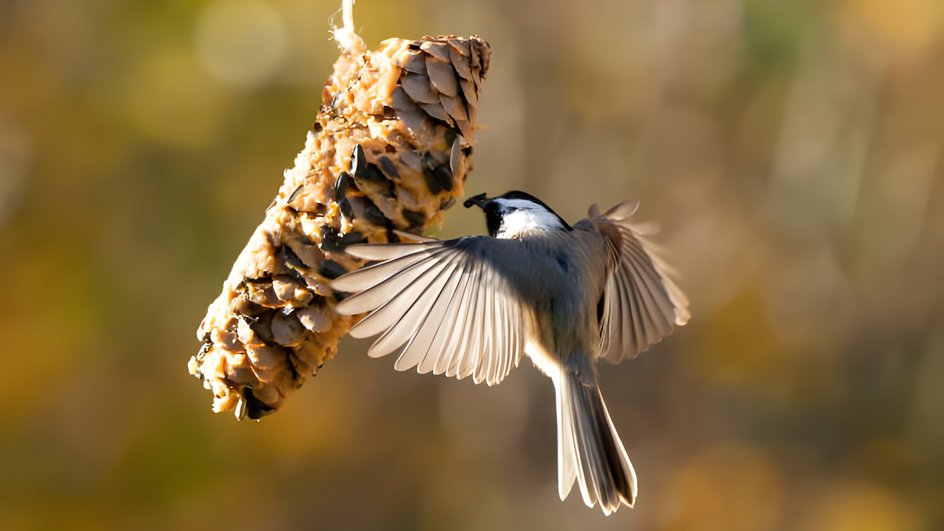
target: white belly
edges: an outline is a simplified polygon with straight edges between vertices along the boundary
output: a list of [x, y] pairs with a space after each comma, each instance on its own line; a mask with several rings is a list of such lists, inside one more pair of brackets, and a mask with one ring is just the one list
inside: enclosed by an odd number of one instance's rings
[[525, 347], [525, 352], [537, 368], [556, 383], [560, 380], [562, 366], [560, 358], [556, 354], [550, 353], [538, 343], [534, 341], [528, 341]]

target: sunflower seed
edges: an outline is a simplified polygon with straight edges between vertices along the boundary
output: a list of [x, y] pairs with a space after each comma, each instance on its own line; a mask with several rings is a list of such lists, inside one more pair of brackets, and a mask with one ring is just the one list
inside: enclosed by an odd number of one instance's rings
[[342, 275], [347, 272], [347, 269], [341, 264], [333, 260], [328, 259], [323, 261], [320, 265], [319, 269], [319, 273], [326, 278], [332, 280]]
[[364, 242], [366, 238], [361, 232], [357, 231], [353, 231], [346, 234], [341, 238], [340, 242], [343, 247], [354, 244]]
[[385, 175], [393, 180], [396, 180], [401, 176], [396, 166], [390, 158], [386, 156], [380, 156], [380, 164], [383, 169]]
[[303, 189], [303, 185], [298, 185], [292, 193], [288, 198], [286, 202], [286, 203], [290, 204], [291, 203], [299, 196]]
[[419, 212], [405, 209], [402, 213], [405, 220], [407, 221], [409, 229], [415, 228], [424, 225], [426, 220], [426, 216], [423, 212]]
[[334, 189], [335, 189], [334, 198], [336, 202], [346, 197], [349, 184], [352, 182], [352, 177], [350, 173], [346, 172], [341, 172], [335, 182]]
[[340, 231], [333, 227], [327, 225], [321, 226], [321, 232], [322, 240], [319, 247], [324, 251], [333, 252], [343, 252], [343, 246], [341, 243]]
[[351, 157], [350, 169], [350, 173], [356, 176], [361, 172], [366, 165], [366, 155], [363, 147], [359, 144], [355, 144]]
[[346, 197], [342, 197], [341, 199], [337, 201], [340, 210], [342, 215], [347, 219], [352, 221], [355, 219], [353, 209], [349, 201]]
[[365, 218], [370, 222], [376, 225], [383, 226], [387, 222], [387, 218], [379, 208], [371, 201], [367, 201], [365, 208]]

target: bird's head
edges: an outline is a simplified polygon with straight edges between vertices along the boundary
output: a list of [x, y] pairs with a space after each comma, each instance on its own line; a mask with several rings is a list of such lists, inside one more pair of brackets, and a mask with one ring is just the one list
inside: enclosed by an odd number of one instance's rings
[[511, 191], [491, 199], [484, 193], [471, 197], [464, 202], [465, 207], [477, 206], [483, 210], [486, 216], [486, 222], [489, 234], [493, 237], [504, 238], [513, 238], [529, 232], [559, 230], [572, 230], [566, 222], [541, 200], [527, 193], [519, 191]]

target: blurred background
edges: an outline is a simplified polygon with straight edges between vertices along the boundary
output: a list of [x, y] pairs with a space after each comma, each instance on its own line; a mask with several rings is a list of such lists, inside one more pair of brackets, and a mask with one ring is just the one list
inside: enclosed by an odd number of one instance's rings
[[[187, 373], [186, 362], [199, 346], [194, 330], [303, 144], [337, 51], [327, 34], [336, 0], [248, 0], [125, 2], [114, 0], [0, 1], [0, 327], [4, 373], [0, 392], [0, 522], [1, 529], [425, 529], [944, 530], [944, 178], [944, 5], [936, 0], [849, 0], [781, 2], [771, 0], [403, 1], [360, 0], [355, 10], [357, 26], [371, 47], [385, 37], [478, 33], [490, 41], [494, 55], [480, 110], [482, 129], [468, 192], [532, 191], [573, 221], [591, 204], [641, 199], [639, 218], [659, 222], [662, 242], [692, 301], [692, 323], [636, 360], [602, 368], [603, 394], [640, 475], [638, 506], [607, 519], [584, 506], [575, 492], [563, 503], [557, 499], [553, 387], [526, 362], [497, 388], [393, 371], [393, 359], [369, 360], [363, 342], [352, 341], [276, 414], [256, 423], [210, 413], [210, 394]], [[483, 232], [481, 213], [457, 209], [447, 214], [442, 237]]]

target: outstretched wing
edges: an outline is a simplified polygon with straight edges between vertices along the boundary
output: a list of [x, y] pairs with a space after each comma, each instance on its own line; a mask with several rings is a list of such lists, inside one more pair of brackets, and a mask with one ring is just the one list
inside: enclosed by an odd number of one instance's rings
[[526, 329], [531, 319], [531, 311], [520, 302], [513, 289], [504, 257], [511, 255], [508, 241], [482, 237], [467, 237], [454, 240], [392, 245], [353, 245], [347, 248], [348, 253], [359, 258], [382, 261], [342, 276], [333, 282], [334, 289], [355, 294], [341, 301], [335, 309], [341, 314], [354, 315], [370, 312], [350, 332], [352, 336], [363, 338], [380, 334], [367, 353], [373, 357], [381, 357], [400, 350], [395, 369], [405, 371], [415, 366], [420, 373], [446, 374], [461, 379], [471, 375], [476, 384], [484, 381], [491, 385], [499, 383], [520, 360], [524, 351]]
[[676, 325], [684, 325], [690, 317], [688, 299], [668, 275], [670, 268], [656, 253], [653, 247], [628, 220], [638, 207], [638, 202], [630, 201], [617, 205], [600, 216], [595, 207], [591, 208], [589, 221], [605, 238], [607, 250], [607, 279], [601, 303], [600, 340], [599, 356], [615, 364], [627, 357], [634, 357], [672, 332]]

